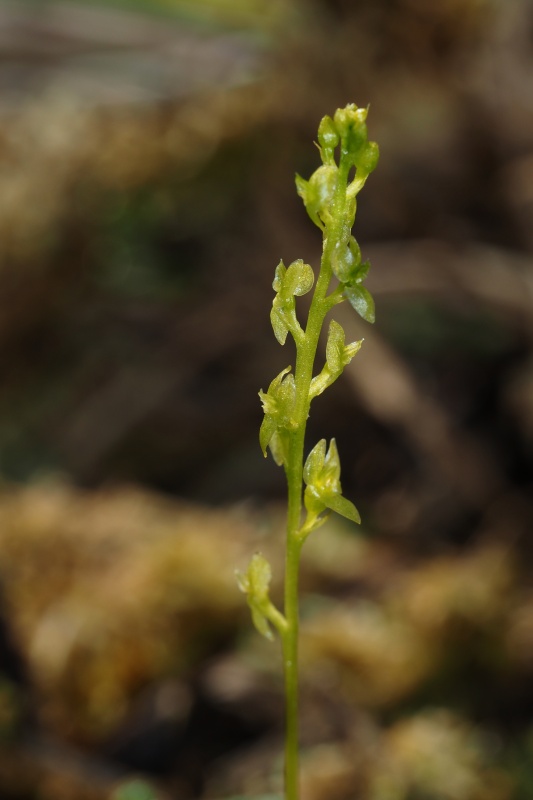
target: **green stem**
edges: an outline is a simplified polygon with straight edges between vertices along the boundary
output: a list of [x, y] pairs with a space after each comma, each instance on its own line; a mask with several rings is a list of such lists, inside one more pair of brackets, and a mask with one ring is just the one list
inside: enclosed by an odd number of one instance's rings
[[286, 706], [285, 773], [285, 784], [286, 800], [297, 800], [299, 795], [298, 782], [298, 666], [299, 612], [298, 586], [301, 543], [297, 535], [300, 526], [301, 506], [302, 470], [297, 468], [302, 461], [305, 426], [295, 432], [291, 438], [287, 474], [289, 494], [289, 505], [286, 556], [285, 583], [285, 616], [287, 627], [283, 640], [283, 648]]
[[349, 166], [341, 155], [338, 184], [333, 206], [332, 221], [326, 228], [320, 271], [316, 284], [309, 312], [305, 334], [296, 340], [297, 353], [295, 375], [297, 405], [294, 416], [295, 428], [291, 433], [286, 471], [288, 487], [288, 506], [284, 611], [286, 626], [282, 636], [286, 702], [285, 777], [285, 800], [298, 800], [299, 794], [298, 778], [299, 768], [298, 742], [299, 666], [298, 662], [299, 608], [298, 589], [300, 556], [303, 540], [300, 534], [301, 524], [304, 452], [305, 432], [310, 403], [310, 388], [315, 358], [320, 334], [325, 317], [333, 304], [327, 295], [332, 276], [331, 259], [333, 249], [342, 236], [346, 188]]

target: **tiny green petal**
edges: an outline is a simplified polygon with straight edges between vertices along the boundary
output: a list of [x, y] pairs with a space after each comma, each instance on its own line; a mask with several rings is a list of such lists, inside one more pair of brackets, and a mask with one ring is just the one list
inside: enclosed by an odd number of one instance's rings
[[324, 461], [324, 465], [320, 477], [320, 482], [325, 491], [340, 491], [340, 477], [341, 471], [340, 460], [335, 439], [331, 438], [330, 445]]
[[282, 466], [288, 462], [288, 447], [289, 443], [288, 436], [288, 431], [281, 429], [277, 429], [274, 433], [269, 441], [269, 446], [273, 459], [277, 466]]
[[344, 365], [343, 360], [345, 344], [345, 334], [341, 325], [334, 320], [331, 320], [329, 328], [328, 337], [326, 348], [326, 359], [328, 367], [333, 374], [340, 374]]
[[321, 439], [310, 452], [305, 463], [303, 473], [304, 480], [307, 485], [314, 484], [319, 480], [322, 469], [323, 469], [326, 451], [326, 439]]
[[354, 504], [340, 494], [334, 493], [323, 497], [328, 508], [348, 519], [360, 525], [361, 521], [360, 515]]
[[296, 399], [296, 388], [294, 376], [290, 373], [282, 382], [279, 387], [277, 396], [279, 400], [281, 423], [291, 428], [291, 419]]
[[353, 357], [358, 353], [362, 346], [364, 340], [362, 339], [345, 346], [344, 351], [344, 365], [349, 364]]
[[278, 389], [282, 382], [285, 375], [291, 372], [292, 366], [287, 366], [289, 367], [285, 368], [274, 378], [269, 387], [268, 392], [269, 395], [276, 394]]
[[270, 319], [275, 337], [281, 345], [285, 344], [289, 329], [284, 319], [284, 317], [277, 306], [273, 304], [270, 314]]
[[305, 205], [307, 205], [307, 196], [309, 187], [309, 183], [296, 172], [295, 179], [297, 193], [303, 200]]
[[267, 458], [267, 446], [269, 445], [277, 430], [277, 422], [275, 417], [266, 414], [260, 428], [259, 438], [260, 444], [264, 457]]
[[260, 398], [265, 415], [269, 415], [273, 416], [277, 415], [278, 411], [278, 404], [276, 398], [272, 392], [264, 393], [261, 389], [258, 393]]

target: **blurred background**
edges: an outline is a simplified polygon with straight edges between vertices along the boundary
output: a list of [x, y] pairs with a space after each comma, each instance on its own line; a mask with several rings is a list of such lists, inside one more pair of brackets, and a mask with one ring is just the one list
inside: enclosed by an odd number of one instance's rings
[[376, 297], [377, 319], [372, 328], [342, 305], [335, 310], [351, 341], [365, 336], [365, 346], [332, 390], [313, 403], [308, 445], [335, 435], [341, 455], [344, 492], [362, 511], [360, 529], [334, 518], [306, 544], [302, 574], [302, 800], [531, 800], [533, 789], [533, 5], [531, 0], [29, 0], [0, 1], [0, 797], [4, 800], [148, 800], [278, 796], [281, 792], [283, 704], [279, 651], [255, 632], [233, 574], [259, 548], [274, 564], [273, 596], [279, 598], [283, 571], [284, 475], [257, 445], [261, 413], [257, 392], [295, 357], [289, 341], [281, 351], [269, 326], [273, 272], [280, 258], [318, 263], [322, 242], [294, 190], [294, 172], [308, 177], [319, 163], [313, 141], [320, 118], [349, 102], [370, 106], [369, 135], [381, 145], [381, 160], [360, 198], [355, 234], [373, 267], [367, 284]]

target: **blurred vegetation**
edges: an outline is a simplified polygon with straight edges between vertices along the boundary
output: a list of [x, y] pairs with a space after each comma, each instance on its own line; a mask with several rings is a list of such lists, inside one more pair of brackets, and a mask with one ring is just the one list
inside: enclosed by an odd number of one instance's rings
[[303, 798], [320, 800], [530, 800], [533, 790], [533, 596], [532, 592], [533, 358], [533, 102], [531, 91], [533, 13], [527, 0], [445, 0], [435, 5], [416, 0], [340, 0], [97, 2], [6, 2], [0, 3], [0, 529], [0, 796], [6, 800], [100, 800], [112, 798], [271, 797], [280, 793], [282, 703], [277, 650], [254, 634], [232, 573], [259, 547], [280, 576], [283, 482], [275, 467], [262, 459], [256, 437], [262, 413], [256, 391], [291, 359], [272, 342], [269, 319], [272, 272], [280, 257], [318, 259], [316, 236], [293, 190], [293, 172], [308, 176], [318, 164], [309, 143], [321, 116], [350, 101], [372, 104], [371, 137], [380, 143], [382, 159], [359, 212], [355, 233], [374, 264], [370, 279], [378, 314], [372, 330], [348, 311], [341, 321], [350, 341], [365, 336], [365, 345], [331, 397], [319, 402], [310, 421], [310, 442], [329, 432], [341, 446], [344, 489], [362, 511], [363, 531], [331, 524], [313, 535], [304, 551]]

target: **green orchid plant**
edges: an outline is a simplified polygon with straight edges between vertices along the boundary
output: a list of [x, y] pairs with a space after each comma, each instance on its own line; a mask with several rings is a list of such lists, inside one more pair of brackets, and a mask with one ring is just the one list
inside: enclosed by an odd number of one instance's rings
[[[296, 175], [296, 187], [310, 217], [323, 234], [322, 257], [316, 283], [314, 269], [300, 259], [286, 267], [282, 261], [277, 265], [273, 286], [275, 293], [271, 313], [271, 322], [276, 339], [283, 346], [290, 332], [296, 347], [295, 371], [289, 365], [275, 377], [266, 392], [258, 392], [265, 412], [259, 435], [263, 455], [269, 449], [276, 464], [284, 467], [288, 489], [288, 505], [283, 614], [268, 598], [272, 567], [260, 553], [254, 555], [246, 572], [238, 575], [239, 587], [246, 593], [256, 630], [271, 640], [276, 630], [281, 640], [283, 655], [286, 703], [285, 800], [298, 800], [298, 709], [299, 565], [302, 546], [308, 535], [323, 524], [332, 511], [358, 524], [361, 518], [354, 504], [343, 496], [340, 478], [341, 467], [335, 440], [327, 447], [325, 439], [320, 440], [304, 460], [304, 439], [311, 402], [338, 378], [362, 346], [362, 341], [346, 344], [343, 327], [333, 319], [329, 324], [325, 365], [316, 376], [313, 371], [320, 334], [327, 314], [338, 304], [346, 300], [366, 322], [374, 322], [374, 301], [364, 284], [370, 265], [362, 260], [360, 248], [351, 232], [355, 217], [358, 194], [378, 162], [379, 152], [377, 144], [368, 140], [366, 122], [368, 109], [351, 104], [320, 120], [318, 132], [318, 146], [322, 163], [308, 181]], [[305, 328], [300, 325], [296, 312], [296, 298], [309, 292], [315, 285]]]

